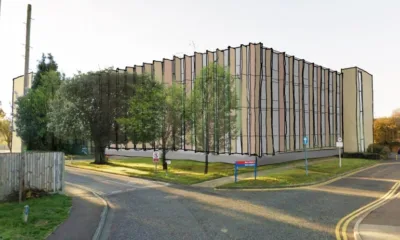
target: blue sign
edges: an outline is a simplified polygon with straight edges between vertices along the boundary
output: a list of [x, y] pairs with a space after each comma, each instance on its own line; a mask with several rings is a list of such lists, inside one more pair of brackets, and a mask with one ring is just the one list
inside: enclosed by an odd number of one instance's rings
[[82, 147], [82, 153], [86, 155], [88, 155], [88, 151], [87, 147]]
[[308, 144], [308, 138], [306, 135], [303, 139], [303, 144], [306, 145]]
[[242, 161], [236, 161], [235, 164], [234, 172], [235, 180], [235, 184], [237, 181], [238, 168], [247, 167], [254, 167], [254, 176], [256, 180], [257, 170], [257, 164], [255, 160], [244, 160]]
[[308, 137], [306, 136], [304, 136], [303, 140], [303, 144], [305, 156], [305, 164], [306, 174], [308, 177], [308, 166], [307, 153]]

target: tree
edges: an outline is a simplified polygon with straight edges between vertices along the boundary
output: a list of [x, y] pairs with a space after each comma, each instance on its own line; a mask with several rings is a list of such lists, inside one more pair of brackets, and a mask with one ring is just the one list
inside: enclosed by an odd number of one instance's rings
[[396, 119], [391, 117], [382, 117], [384, 118], [379, 118], [374, 120], [374, 139], [376, 143], [385, 144], [391, 143], [391, 142], [395, 141], [397, 136], [398, 126], [396, 123]]
[[225, 138], [231, 139], [235, 137], [236, 133], [236, 119], [234, 111], [236, 108], [237, 102], [236, 93], [234, 87], [234, 80], [224, 68], [216, 64], [211, 64], [202, 70], [200, 75], [195, 80], [195, 84], [190, 96], [188, 107], [186, 111], [187, 117], [190, 121], [188, 127], [195, 135], [196, 150], [205, 151], [205, 174], [208, 174], [208, 156], [210, 152], [218, 153], [225, 145]]
[[2, 118], [1, 120], [0, 118], [0, 135], [4, 140], [7, 144], [7, 145], [11, 152], [12, 136], [11, 126], [11, 122], [10, 120], [6, 118]]
[[135, 86], [134, 94], [129, 101], [129, 108], [127, 117], [119, 119], [118, 121], [128, 134], [130, 140], [134, 143], [142, 142], [143, 143], [156, 143], [157, 147], [162, 148], [162, 153], [163, 169], [167, 169], [166, 155], [169, 150], [176, 150], [174, 143], [179, 141], [179, 134], [182, 123], [183, 113], [179, 103], [181, 101], [183, 92], [181, 87], [175, 84], [168, 87], [151, 79], [149, 75], [141, 75], [143, 84]]
[[40, 77], [42, 83], [34, 89], [30, 89], [26, 95], [18, 98], [16, 102], [17, 106], [18, 106], [15, 118], [16, 129], [17, 135], [21, 137], [22, 141], [26, 144], [28, 150], [59, 150], [55, 143], [56, 141], [52, 133], [48, 132], [47, 128], [48, 120], [47, 114], [49, 110], [49, 102], [54, 96], [61, 83], [60, 74], [54, 71], [47, 72], [43, 72]]
[[11, 123], [10, 119], [6, 118], [6, 114], [5, 113], [1, 107], [1, 101], [0, 103], [0, 139], [2, 139], [6, 142], [8, 147], [10, 150], [11, 151], [12, 134], [11, 127]]
[[392, 118], [393, 118], [396, 124], [397, 128], [395, 139], [395, 141], [399, 141], [400, 139], [400, 109], [395, 109], [392, 114]]
[[97, 72], [79, 73], [69, 80], [64, 81], [57, 93], [55, 98], [51, 103], [48, 128], [51, 131], [58, 137], [65, 140], [75, 138], [83, 140], [92, 140], [95, 147], [95, 163], [100, 164], [106, 163], [105, 152], [105, 148], [113, 141], [117, 144], [124, 139], [114, 139], [115, 134], [119, 129], [116, 119], [126, 115], [128, 100], [128, 96], [132, 91], [131, 84], [121, 84], [121, 82], [127, 83], [128, 77], [133, 83], [138, 80], [136, 75], [129, 75], [125, 74], [121, 77], [119, 73], [110, 69], [106, 69]]
[[46, 82], [46, 79], [42, 80], [43, 75], [48, 72], [52, 72], [50, 71], [56, 72], [60, 75], [59, 77], [60, 79], [62, 74], [58, 73], [58, 65], [55, 61], [54, 58], [51, 53], [48, 53], [47, 56], [43, 53], [42, 58], [39, 62], [38, 60], [37, 71], [34, 77], [34, 79], [32, 85], [32, 89], [36, 89], [42, 85]]

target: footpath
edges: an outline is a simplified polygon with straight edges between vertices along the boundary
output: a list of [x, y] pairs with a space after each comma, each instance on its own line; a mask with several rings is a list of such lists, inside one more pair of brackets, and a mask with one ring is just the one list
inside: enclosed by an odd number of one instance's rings
[[56, 240], [63, 239], [67, 240], [78, 239], [92, 239], [96, 232], [99, 224], [104, 207], [104, 202], [89, 191], [74, 187], [70, 185], [66, 184], [66, 194], [72, 197], [72, 206], [69, 218], [56, 229], [46, 240]]

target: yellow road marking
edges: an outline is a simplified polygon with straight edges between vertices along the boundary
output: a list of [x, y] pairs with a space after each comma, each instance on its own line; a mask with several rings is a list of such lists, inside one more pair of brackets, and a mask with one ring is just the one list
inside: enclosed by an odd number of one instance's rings
[[390, 192], [390, 194], [383, 198], [382, 201], [378, 202], [372, 206], [371, 206], [368, 208], [363, 210], [357, 214], [354, 215], [347, 219], [343, 226], [342, 231], [343, 239], [346, 240], [347, 240], [347, 227], [349, 223], [357, 217], [383, 202], [390, 198], [395, 194], [397, 190], [400, 186], [400, 182], [396, 183], [398, 184], [395, 184], [389, 192]]
[[[356, 217], [361, 214], [367, 211], [385, 200], [393, 195], [397, 190], [400, 186], [400, 182], [395, 183], [392, 187], [385, 195], [378, 199], [354, 211], [346, 216], [340, 220], [336, 226], [335, 231], [336, 236], [337, 240], [342, 240], [341, 235], [343, 235], [343, 240], [347, 240], [347, 227], [350, 222]], [[340, 231], [341, 227], [343, 229]]]

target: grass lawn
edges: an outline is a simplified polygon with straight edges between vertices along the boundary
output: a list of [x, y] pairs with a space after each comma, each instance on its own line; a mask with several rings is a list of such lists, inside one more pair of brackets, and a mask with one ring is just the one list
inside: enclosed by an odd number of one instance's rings
[[[170, 165], [168, 167], [168, 174], [166, 175], [162, 168], [162, 163], [158, 164], [157, 173], [155, 173], [155, 166], [151, 158], [145, 157], [132, 157], [132, 158], [117, 160], [119, 159], [110, 159], [108, 164], [102, 165], [93, 164], [91, 161], [74, 160], [73, 162], [66, 160], [66, 165], [105, 172], [118, 174], [135, 177], [140, 177], [189, 185], [209, 180], [232, 175], [234, 174], [234, 165], [225, 163], [209, 163], [209, 169], [208, 174], [204, 174], [204, 163], [190, 160], [172, 160]], [[254, 171], [253, 168], [240, 169], [240, 173]], [[277, 166], [267, 166], [259, 167], [258, 170], [272, 168]]]
[[218, 187], [220, 188], [265, 188], [284, 187], [288, 187], [300, 185], [305, 185], [325, 181], [341, 174], [363, 167], [370, 166], [378, 162], [377, 160], [355, 159], [342, 159], [342, 167], [339, 169], [338, 162], [338, 158], [331, 160], [311, 163], [308, 168], [308, 177], [305, 173], [305, 166], [299, 166], [272, 173], [267, 176], [257, 177], [257, 181], [251, 178], [242, 180], [235, 183], [230, 183]]
[[[162, 169], [161, 160], [156, 174], [154, 171], [155, 168], [151, 158], [147, 157], [135, 157], [123, 159], [110, 159], [108, 164], [102, 165], [93, 164], [90, 160], [89, 162], [90, 157], [85, 157], [85, 160], [73, 160], [72, 162], [66, 159], [66, 165], [93, 170], [135, 177], [139, 177], [170, 182], [189, 185], [205, 181], [233, 175], [234, 173], [234, 165], [225, 163], [209, 163], [209, 169], [208, 174], [204, 174], [204, 163], [190, 160], [171, 160], [172, 164], [168, 168], [168, 176]], [[259, 171], [294, 165], [303, 163], [303, 159], [297, 161], [261, 166], [256, 169]], [[255, 170], [251, 168], [240, 168], [238, 173], [252, 172]], [[326, 157], [322, 159], [311, 159], [309, 163], [326, 161]], [[74, 156], [74, 159], [82, 159], [78, 156]]]
[[[35, 240], [44, 239], [53, 232], [55, 228], [63, 222], [68, 216], [72, 202], [70, 197], [63, 195], [54, 195], [33, 199], [29, 199], [21, 204], [17, 203], [0, 203], [0, 240], [9, 240], [13, 239], [20, 240]], [[30, 209], [29, 218], [27, 224], [22, 221], [23, 211], [25, 205], [29, 205]]]

